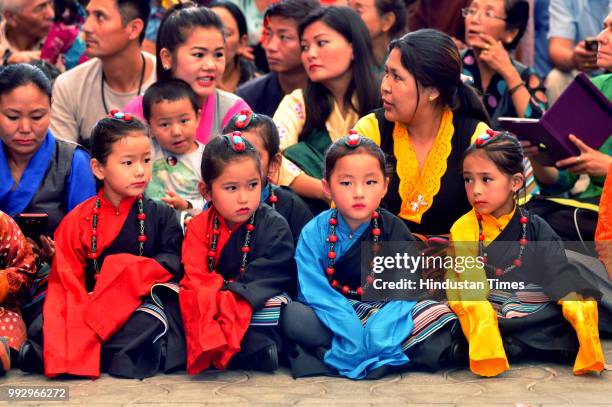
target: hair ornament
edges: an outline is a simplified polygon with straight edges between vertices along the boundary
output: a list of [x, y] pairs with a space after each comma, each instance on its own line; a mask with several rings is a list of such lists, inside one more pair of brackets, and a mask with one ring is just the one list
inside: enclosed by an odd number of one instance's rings
[[475, 142], [476, 146], [479, 147], [483, 147], [494, 139], [501, 134], [500, 132], [492, 130], [493, 129], [487, 129], [485, 134], [478, 136]]
[[235, 122], [235, 127], [239, 129], [245, 129], [249, 125], [251, 121], [253, 116], [253, 112], [251, 110], [247, 109], [243, 109], [237, 116]]
[[363, 138], [355, 130], [351, 129], [348, 134], [345, 138], [344, 142], [347, 147], [352, 148], [356, 148], [360, 146], [362, 142]]
[[129, 113], [124, 113], [120, 111], [117, 109], [112, 109], [109, 114], [108, 118], [126, 121], [132, 121], [133, 119], [133, 115]]
[[244, 140], [239, 131], [234, 131], [231, 135], [225, 136], [228, 141], [232, 149], [236, 152], [240, 153], [245, 151], [246, 149], [246, 145]]

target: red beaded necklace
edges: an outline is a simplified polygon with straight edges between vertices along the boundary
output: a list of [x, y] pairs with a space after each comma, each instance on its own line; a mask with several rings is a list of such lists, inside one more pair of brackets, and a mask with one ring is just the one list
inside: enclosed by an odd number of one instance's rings
[[[218, 273], [215, 269], [215, 257], [217, 253], [218, 241], [220, 233], [218, 216], [215, 214], [213, 221], [213, 226], [212, 237], [208, 253], [208, 269], [209, 273]], [[247, 234], [246, 232], [244, 243], [241, 248], [242, 256], [241, 268], [239, 269], [240, 273], [244, 273], [246, 270], [248, 252], [250, 252], [250, 242], [252, 233], [255, 229], [254, 222], [255, 214], [254, 212], [246, 226]]]
[[478, 253], [485, 265], [485, 270], [493, 271], [497, 277], [500, 277], [506, 273], [522, 266], [522, 260], [526, 246], [528, 242], [527, 237], [527, 229], [528, 219], [524, 214], [520, 208], [518, 209], [521, 216], [519, 220], [521, 224], [521, 235], [519, 239], [519, 245], [520, 245], [518, 257], [508, 266], [504, 268], [498, 267], [488, 262], [488, 254], [484, 246], [484, 242], [485, 238], [481, 221], [483, 218], [480, 213], [476, 213], [479, 229]]
[[[101, 201], [99, 197], [96, 200], [93, 210], [92, 230], [91, 247], [90, 253], [88, 253], [88, 258], [92, 260], [94, 271], [96, 275], [100, 272], [99, 266], [97, 260], [100, 254], [97, 250], [97, 234], [98, 218], [101, 205]], [[142, 256], [144, 252], [144, 245], [147, 239], [145, 232], [145, 223], [146, 215], [144, 212], [142, 195], [139, 195], [137, 200], [138, 208], [138, 214], [137, 216], [139, 228], [138, 243], [139, 241], [139, 256]]]
[[[338, 223], [337, 218], [339, 212], [335, 209], [329, 221], [329, 235], [328, 239], [329, 245], [329, 249], [328, 254], [329, 264], [326, 270], [326, 273], [328, 280], [333, 288], [345, 295], [356, 296], [362, 296], [364, 288], [360, 287], [353, 289], [346, 285], [341, 286], [339, 282], [333, 278], [335, 271], [334, 263], [336, 256], [335, 245], [338, 240], [335, 230]], [[372, 227], [371, 231], [372, 237], [372, 242], [371, 249], [373, 253], [377, 253], [380, 249], [379, 240], [381, 232], [378, 223], [380, 216], [379, 211], [373, 211], [371, 218]], [[367, 279], [366, 287], [373, 282], [373, 276], [370, 274]]]

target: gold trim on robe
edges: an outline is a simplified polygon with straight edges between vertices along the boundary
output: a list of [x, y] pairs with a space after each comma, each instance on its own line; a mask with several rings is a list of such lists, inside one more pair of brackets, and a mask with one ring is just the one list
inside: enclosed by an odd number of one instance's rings
[[452, 149], [451, 141], [455, 131], [453, 123], [453, 113], [447, 108], [443, 113], [435, 140], [422, 168], [419, 173], [419, 164], [406, 127], [400, 123], [396, 123], [393, 130], [394, 154], [397, 160], [397, 166], [396, 170], [399, 178], [399, 192], [402, 202], [399, 217], [420, 224], [422, 216], [432, 205], [433, 199], [440, 190], [441, 180], [447, 169], [447, 161]]

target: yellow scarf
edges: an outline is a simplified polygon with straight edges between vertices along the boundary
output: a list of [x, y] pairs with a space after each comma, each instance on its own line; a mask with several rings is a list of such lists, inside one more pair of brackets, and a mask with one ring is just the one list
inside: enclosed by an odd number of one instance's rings
[[433, 199], [440, 190], [441, 179], [447, 171], [447, 160], [452, 149], [451, 141], [455, 131], [453, 123], [453, 112], [447, 108], [443, 113], [434, 143], [426, 159], [421, 172], [419, 172], [419, 164], [406, 127], [400, 123], [396, 123], [393, 130], [394, 154], [397, 159], [397, 172], [399, 179], [399, 194], [402, 200], [399, 217], [420, 224], [422, 216], [432, 205]]

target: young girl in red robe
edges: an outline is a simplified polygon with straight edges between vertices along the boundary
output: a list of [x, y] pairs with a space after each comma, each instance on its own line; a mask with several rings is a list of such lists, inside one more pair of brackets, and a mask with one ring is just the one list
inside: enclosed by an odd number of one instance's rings
[[183, 248], [183, 261], [185, 272], [179, 295], [187, 342], [187, 373], [196, 374], [212, 366], [218, 369], [234, 367], [272, 371], [277, 368], [281, 342], [278, 324], [282, 305], [291, 300], [283, 293], [291, 291], [295, 276], [295, 267], [293, 237], [286, 220], [271, 207], [261, 203], [262, 170], [258, 154], [253, 146], [237, 132], [231, 135], [215, 138], [207, 144], [202, 161], [203, 182], [200, 186], [201, 193], [210, 204], [207, 210], [192, 219], [188, 225]]
[[179, 279], [181, 271], [180, 254], [182, 231], [173, 210], [163, 203], [159, 203], [141, 196], [151, 177], [151, 143], [146, 127], [131, 115], [113, 111], [110, 116], [99, 121], [92, 131], [92, 170], [102, 186], [97, 195], [81, 203], [64, 218], [56, 232], [56, 252], [49, 278], [48, 289], [42, 313], [42, 323], [39, 316], [30, 328], [33, 337], [21, 349], [19, 363], [22, 369], [32, 371], [40, 370], [41, 323], [44, 336], [44, 373], [48, 378], [63, 374], [97, 378], [101, 370], [117, 376], [142, 378], [153, 375], [159, 370], [172, 370], [183, 366], [184, 348], [176, 294], [163, 289], [152, 292], [153, 285]]
[[294, 245], [296, 245], [302, 229], [313, 217], [306, 203], [289, 187], [275, 185], [273, 180], [278, 178], [282, 160], [280, 149], [280, 139], [276, 125], [269, 116], [252, 112], [244, 109], [240, 114], [234, 116], [224, 129], [224, 133], [228, 134], [239, 130], [243, 138], [247, 139], [255, 148], [259, 154], [262, 168], [262, 192], [261, 201], [273, 207], [287, 220], [294, 238]]

